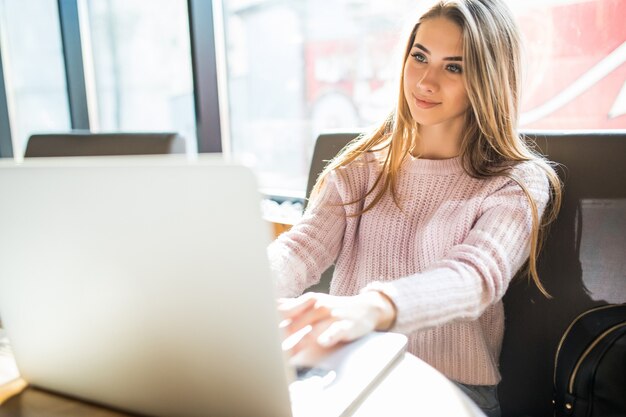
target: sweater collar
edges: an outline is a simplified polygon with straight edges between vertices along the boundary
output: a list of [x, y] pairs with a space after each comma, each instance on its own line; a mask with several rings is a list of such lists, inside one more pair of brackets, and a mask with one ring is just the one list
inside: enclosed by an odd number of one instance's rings
[[417, 158], [411, 155], [408, 155], [404, 163], [404, 167], [408, 172], [422, 174], [445, 175], [455, 174], [463, 172], [461, 156], [459, 156], [447, 159], [427, 159]]

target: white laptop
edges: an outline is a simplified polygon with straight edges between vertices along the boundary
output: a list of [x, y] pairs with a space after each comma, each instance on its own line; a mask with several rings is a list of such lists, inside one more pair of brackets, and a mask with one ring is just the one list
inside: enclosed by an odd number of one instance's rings
[[0, 314], [22, 375], [31, 385], [137, 413], [156, 416], [339, 416], [349, 414], [378, 379], [405, 351], [406, 337], [395, 334], [374, 334], [325, 355], [296, 381], [282, 353], [273, 286], [265, 251], [271, 237], [269, 225], [260, 218], [260, 200], [254, 175], [246, 168], [211, 158], [188, 161], [182, 156], [152, 156], [146, 157], [63, 158], [28, 161], [19, 166], [5, 161], [0, 164]]

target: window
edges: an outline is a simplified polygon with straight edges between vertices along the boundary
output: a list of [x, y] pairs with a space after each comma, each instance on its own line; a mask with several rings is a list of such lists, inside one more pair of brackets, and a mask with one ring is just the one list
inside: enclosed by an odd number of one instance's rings
[[[404, 16], [416, 16], [416, 1], [338, 0], [304, 0], [285, 2], [265, 0], [224, 0], [224, 11], [230, 127], [233, 153], [256, 168], [263, 186], [299, 195], [305, 187], [314, 140], [321, 130], [363, 128], [381, 120], [393, 107], [398, 88], [400, 61], [397, 53], [392, 53], [405, 39], [407, 22], [402, 20]], [[525, 37], [526, 49], [522, 114], [522, 129], [595, 129], [626, 128], [626, 25], [622, 22], [626, 12], [626, 3], [622, 0], [551, 0], [522, 2], [509, 0]]]
[[186, 140], [188, 149], [195, 150], [197, 145], [196, 138], [189, 28], [186, 0], [84, 0], [82, 4], [81, 24], [86, 26], [87, 30], [82, 30], [85, 55], [86, 74], [93, 73], [92, 85], [88, 90], [90, 103], [96, 107], [90, 109], [92, 129], [103, 131], [178, 131]]
[[69, 112], [60, 32], [56, 0], [0, 0], [0, 40], [2, 44], [3, 63], [12, 135], [13, 153], [17, 159], [22, 157], [27, 140], [32, 133], [68, 130], [70, 126]]
[[528, 6], [524, 3], [510, 1], [516, 13], [524, 35], [527, 55], [525, 72], [524, 99], [522, 105], [522, 127], [537, 129], [601, 129], [626, 128], [626, 26], [623, 21], [626, 14], [626, 2], [619, 0], [596, 0], [578, 1], [551, 0]]

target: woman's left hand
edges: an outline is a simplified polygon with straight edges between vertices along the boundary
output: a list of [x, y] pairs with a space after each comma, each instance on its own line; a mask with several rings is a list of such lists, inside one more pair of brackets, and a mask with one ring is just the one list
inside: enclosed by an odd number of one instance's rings
[[[295, 299], [279, 299], [278, 304], [278, 309], [283, 319], [282, 326], [285, 333], [285, 339], [290, 341], [285, 348], [292, 356], [306, 348], [319, 346], [330, 347], [340, 342], [348, 342], [359, 338], [375, 330], [387, 330], [394, 323], [396, 312], [392, 301], [378, 291], [366, 291], [358, 295], [352, 296], [336, 296], [320, 293], [307, 293]], [[296, 337], [292, 341], [289, 337]]]

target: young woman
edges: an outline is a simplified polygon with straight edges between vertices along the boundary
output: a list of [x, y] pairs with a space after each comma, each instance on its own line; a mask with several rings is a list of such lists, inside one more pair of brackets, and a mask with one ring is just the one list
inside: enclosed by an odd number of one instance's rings
[[[339, 342], [353, 340], [373, 330], [389, 330], [409, 335], [408, 350], [446, 375], [472, 396], [488, 415], [499, 415], [496, 386], [500, 379], [498, 363], [504, 328], [502, 298], [511, 280], [527, 261], [529, 275], [544, 293], [535, 268], [542, 227], [556, 215], [560, 200], [560, 181], [547, 161], [535, 153], [517, 132], [520, 73], [520, 42], [517, 28], [506, 5], [501, 0], [449, 0], [438, 3], [420, 18], [410, 34], [404, 55], [400, 92], [395, 110], [377, 129], [356, 139], [330, 163], [320, 177], [302, 221], [271, 244], [268, 250], [281, 296], [299, 298], [280, 300], [279, 308], [288, 323], [287, 334], [311, 329], [292, 349], [292, 353], [312, 345], [331, 346]], [[334, 262], [335, 270], [329, 294], [302, 294]]]

